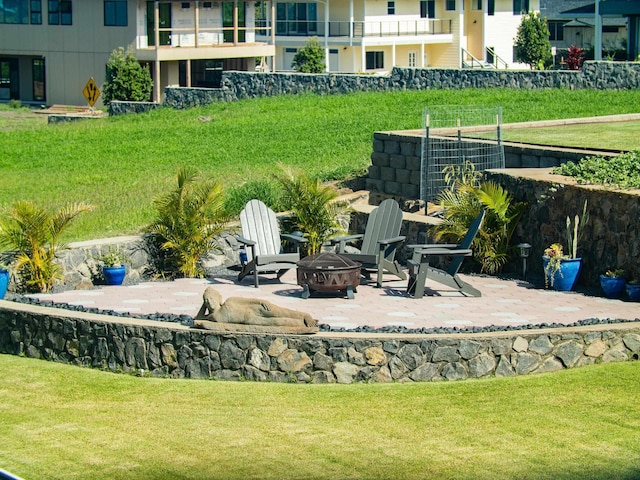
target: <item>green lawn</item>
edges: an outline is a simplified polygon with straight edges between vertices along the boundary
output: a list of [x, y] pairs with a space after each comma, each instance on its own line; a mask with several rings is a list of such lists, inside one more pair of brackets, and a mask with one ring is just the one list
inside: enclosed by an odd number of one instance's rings
[[181, 111], [165, 109], [141, 115], [65, 124], [0, 129], [0, 210], [18, 200], [34, 200], [41, 204], [56, 206], [69, 201], [82, 201], [96, 205], [96, 209], [72, 226], [65, 240], [79, 240], [139, 232], [153, 218], [152, 200], [173, 186], [175, 172], [183, 165], [192, 164], [209, 177], [223, 182], [227, 192], [246, 181], [269, 181], [279, 161], [305, 170], [324, 179], [339, 178], [366, 170], [370, 162], [373, 132], [421, 128], [423, 107], [428, 105], [461, 104], [503, 106], [505, 123], [512, 122], [635, 112], [640, 104], [640, 91], [576, 91], [554, 90], [531, 91], [499, 89], [467, 89], [458, 91], [438, 90], [318, 96], [310, 95], [262, 98]]
[[305, 385], [141, 378], [0, 354], [0, 429], [0, 467], [28, 479], [235, 479], [338, 479], [440, 478], [481, 479], [640, 479], [640, 387], [638, 362], [592, 366], [550, 374], [454, 383], [318, 385]]

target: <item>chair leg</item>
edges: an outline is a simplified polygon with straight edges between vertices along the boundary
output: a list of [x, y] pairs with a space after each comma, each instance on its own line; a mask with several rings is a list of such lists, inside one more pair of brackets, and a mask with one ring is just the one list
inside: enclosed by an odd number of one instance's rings
[[409, 268], [409, 276], [407, 289], [407, 293], [414, 298], [418, 299], [424, 296], [425, 285], [427, 277], [428, 264], [419, 263], [411, 260], [408, 262]]

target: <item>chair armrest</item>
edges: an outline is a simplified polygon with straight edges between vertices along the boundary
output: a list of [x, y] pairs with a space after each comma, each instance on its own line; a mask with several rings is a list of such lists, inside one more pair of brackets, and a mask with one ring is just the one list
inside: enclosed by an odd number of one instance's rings
[[384, 246], [392, 244], [399, 243], [405, 240], [407, 236], [399, 236], [388, 239], [385, 239], [379, 240], [376, 242], [382, 246]]
[[290, 234], [281, 234], [280, 237], [285, 240], [291, 241], [299, 244], [300, 243], [307, 243], [308, 239], [304, 237], [296, 235]]
[[364, 234], [356, 234], [352, 235], [344, 236], [332, 238], [329, 240], [332, 246], [338, 243], [345, 243], [350, 241], [357, 240], [363, 238]]
[[248, 239], [246, 239], [240, 236], [237, 236], [237, 241], [247, 246], [255, 246], [256, 244], [256, 242]]
[[411, 244], [406, 246], [408, 247], [406, 248], [415, 249], [421, 249], [425, 250], [430, 249], [439, 249], [443, 248], [447, 249], [456, 248], [460, 245], [456, 244]]
[[465, 256], [472, 256], [473, 252], [471, 249], [460, 249], [452, 248], [454, 249], [442, 248], [427, 248], [425, 249], [415, 249], [413, 253], [420, 255], [431, 255], [435, 256], [440, 255]]

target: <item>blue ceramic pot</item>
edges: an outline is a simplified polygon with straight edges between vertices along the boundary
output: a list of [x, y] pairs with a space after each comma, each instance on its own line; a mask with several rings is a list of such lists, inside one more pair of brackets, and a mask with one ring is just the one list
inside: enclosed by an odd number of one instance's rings
[[640, 284], [629, 284], [627, 283], [625, 287], [628, 298], [631, 301], [637, 302], [640, 301]]
[[0, 269], [0, 299], [4, 298], [7, 290], [10, 278], [10, 275], [8, 271], [3, 269]]
[[103, 274], [107, 285], [122, 285], [126, 272], [126, 266], [119, 266], [109, 267], [103, 266]]
[[551, 276], [546, 274], [546, 268], [549, 262], [549, 257], [543, 255], [543, 267], [545, 270], [545, 274], [547, 277], [547, 283], [552, 286], [553, 289], [559, 291], [568, 291], [573, 290], [580, 272], [582, 259], [580, 258], [561, 260], [560, 269], [553, 274], [553, 283], [551, 280]]
[[604, 276], [606, 275], [600, 275], [600, 281], [603, 292], [606, 298], [619, 298], [622, 294], [625, 288], [626, 280], [624, 277], [615, 277], [615, 278]]

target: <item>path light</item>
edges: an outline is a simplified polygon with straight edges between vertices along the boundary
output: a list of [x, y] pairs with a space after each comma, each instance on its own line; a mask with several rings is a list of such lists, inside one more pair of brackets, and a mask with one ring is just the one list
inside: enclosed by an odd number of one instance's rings
[[522, 259], [523, 265], [523, 279], [527, 278], [526, 277], [527, 259], [529, 256], [532, 246], [528, 243], [521, 243], [516, 246], [519, 250], [519, 254]]

